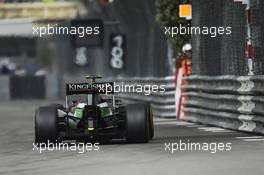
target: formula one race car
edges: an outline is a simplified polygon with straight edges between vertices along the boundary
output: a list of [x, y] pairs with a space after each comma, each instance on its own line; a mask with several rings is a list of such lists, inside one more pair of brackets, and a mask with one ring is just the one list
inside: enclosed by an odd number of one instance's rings
[[[36, 110], [35, 117], [35, 143], [60, 142], [66, 140], [89, 141], [95, 141], [104, 142], [109, 141], [112, 139], [123, 139], [130, 143], [146, 143], [153, 138], [154, 132], [152, 112], [149, 105], [144, 103], [130, 104], [124, 104], [120, 99], [116, 99], [113, 91], [113, 83], [99, 83], [95, 82], [96, 79], [102, 77], [94, 76], [87, 76], [86, 78], [92, 80], [88, 83], [72, 83], [66, 84], [66, 105], [54, 104], [47, 106], [40, 107]], [[73, 96], [85, 96], [85, 101], [77, 100], [71, 100], [68, 99]]]

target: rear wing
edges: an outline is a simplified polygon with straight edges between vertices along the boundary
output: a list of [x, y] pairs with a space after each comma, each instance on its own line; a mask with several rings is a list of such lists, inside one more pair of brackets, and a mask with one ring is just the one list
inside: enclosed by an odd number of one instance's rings
[[114, 83], [112, 82], [106, 82], [102, 83], [67, 83], [66, 86], [66, 96], [69, 95], [89, 94], [113, 94], [114, 92]]

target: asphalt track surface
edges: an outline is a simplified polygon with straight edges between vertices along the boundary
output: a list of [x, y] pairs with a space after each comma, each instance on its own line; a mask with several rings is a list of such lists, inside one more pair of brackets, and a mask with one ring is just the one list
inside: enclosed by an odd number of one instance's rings
[[[17, 101], [17, 102], [0, 103], [0, 174], [20, 174], [31, 175], [58, 174], [71, 175], [78, 174], [82, 175], [87, 174], [114, 175], [118, 174], [133, 175], [142, 174], [146, 175], [150, 174], [161, 175], [168, 174], [197, 175], [264, 175], [264, 137], [207, 126], [177, 121], [173, 119], [155, 119], [155, 138], [147, 144], [120, 144], [101, 145], [99, 151], [88, 151], [82, 154], [72, 151], [46, 151], [40, 154], [38, 151], [34, 150], [32, 145], [34, 134], [34, 113], [35, 107], [45, 103], [39, 101], [23, 102]], [[220, 151], [214, 154], [207, 151], [176, 151], [172, 152], [165, 149], [165, 143], [179, 143], [180, 141], [194, 143], [226, 143], [231, 142], [232, 151]]]

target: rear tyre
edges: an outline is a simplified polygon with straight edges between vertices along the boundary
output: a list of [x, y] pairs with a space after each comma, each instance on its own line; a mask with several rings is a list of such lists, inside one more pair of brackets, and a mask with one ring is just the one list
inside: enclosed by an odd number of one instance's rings
[[129, 104], [128, 106], [127, 104], [126, 121], [126, 141], [129, 143], [147, 143], [149, 139], [149, 131], [148, 112], [147, 105], [143, 104]]
[[35, 143], [47, 143], [48, 141], [52, 143], [56, 142], [58, 137], [57, 130], [57, 123], [58, 115], [57, 108], [52, 106], [47, 106], [45, 107], [41, 107], [36, 110], [35, 117]]
[[55, 107], [56, 108], [62, 110], [64, 109], [64, 106], [61, 104], [50, 104], [49, 106]]
[[154, 128], [153, 117], [153, 113], [152, 108], [150, 104], [148, 104], [148, 111], [149, 121], [148, 119], [149, 123], [149, 139], [152, 140], [154, 136]]

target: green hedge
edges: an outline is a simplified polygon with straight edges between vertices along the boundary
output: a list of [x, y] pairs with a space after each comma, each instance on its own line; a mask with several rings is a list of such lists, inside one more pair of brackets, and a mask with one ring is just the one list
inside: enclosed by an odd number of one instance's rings
[[[180, 23], [182, 26], [186, 26], [189, 24], [190, 26], [191, 21], [179, 17], [179, 4], [186, 3], [188, 3], [188, 1], [186, 0], [183, 2], [178, 1], [180, 0], [157, 0], [155, 1], [156, 11], [156, 20], [158, 23], [163, 29], [165, 33], [165, 31], [164, 27], [168, 27], [179, 26]], [[170, 39], [172, 43], [175, 50], [175, 51], [180, 52], [182, 52], [182, 46], [187, 43], [190, 43], [191, 36], [189, 35], [178, 35], [173, 37], [168, 36]]]

